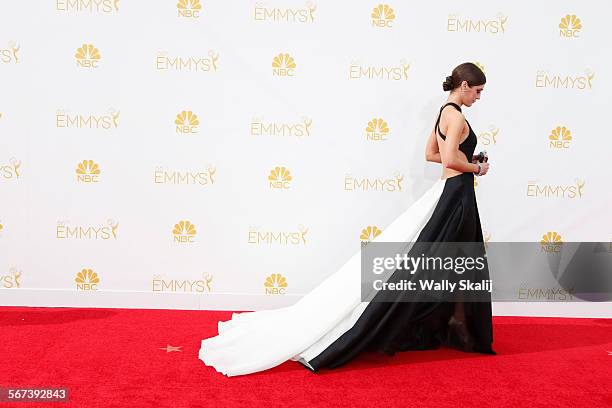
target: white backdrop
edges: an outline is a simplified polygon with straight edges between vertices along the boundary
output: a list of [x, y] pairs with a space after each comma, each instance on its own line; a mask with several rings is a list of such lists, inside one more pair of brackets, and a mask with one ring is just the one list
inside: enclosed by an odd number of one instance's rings
[[[424, 162], [424, 145], [446, 96], [440, 84], [456, 65], [468, 61], [479, 63], [488, 79], [480, 101], [463, 111], [480, 138], [476, 151], [488, 150], [492, 170], [476, 184], [482, 226], [488, 241], [540, 241], [545, 236], [563, 241], [612, 241], [609, 131], [605, 121], [609, 115], [612, 65], [608, 18], [612, 5], [597, 1], [517, 2], [485, 1], [428, 3], [352, 1], [178, 1], [44, 0], [0, 3], [0, 297], [3, 305], [121, 307], [252, 310], [290, 305], [341, 266], [359, 248], [361, 240], [371, 239], [431, 186], [442, 173], [439, 165]], [[496, 314], [612, 316], [610, 304], [506, 303], [493, 305]]]

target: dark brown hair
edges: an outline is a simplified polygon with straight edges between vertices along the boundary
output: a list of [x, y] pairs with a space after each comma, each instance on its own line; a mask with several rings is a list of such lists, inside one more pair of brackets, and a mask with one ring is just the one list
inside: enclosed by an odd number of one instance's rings
[[448, 76], [442, 85], [444, 91], [451, 91], [460, 85], [464, 81], [466, 81], [470, 87], [486, 84], [486, 77], [482, 70], [476, 65], [470, 62], [466, 62], [455, 67], [452, 72], [451, 76]]

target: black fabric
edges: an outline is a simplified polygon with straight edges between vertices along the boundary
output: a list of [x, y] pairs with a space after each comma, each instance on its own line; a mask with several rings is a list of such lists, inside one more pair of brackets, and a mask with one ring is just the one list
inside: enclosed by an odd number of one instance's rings
[[[368, 305], [353, 327], [345, 333], [318, 355], [308, 362], [315, 372], [323, 367], [334, 368], [349, 362], [363, 351], [375, 351], [391, 355], [398, 351], [434, 349], [444, 345], [450, 347], [461, 349], [461, 345], [448, 340], [448, 322], [454, 310], [454, 303], [449, 301], [426, 301], [406, 302], [394, 301], [376, 302], [376, 297]], [[482, 243], [482, 251], [484, 255], [484, 243], [474, 189], [474, 175], [470, 173], [462, 173], [446, 179], [442, 194], [430, 218], [418, 236], [417, 242], [473, 242]], [[487, 354], [496, 354], [492, 347], [493, 337], [491, 304], [489, 296], [488, 301], [472, 302], [463, 302], [467, 327], [475, 340], [476, 344], [472, 351]], [[477, 139], [470, 127], [470, 135], [463, 145], [466, 156], [471, 158], [476, 144], [469, 139]], [[488, 265], [482, 278], [489, 279]]]
[[[471, 162], [472, 157], [475, 148], [477, 144], [477, 137], [466, 118], [465, 120], [468, 125], [469, 129], [469, 133], [467, 137], [464, 141], [459, 144], [459, 150], [465, 154], [468, 161]], [[441, 116], [443, 109], [447, 106], [452, 106], [460, 112], [461, 112], [461, 108], [456, 104], [452, 102], [449, 102], [442, 107], [438, 116], [436, 123], [435, 128], [437, 132], [443, 140], [446, 140], [446, 135], [442, 134], [439, 128], [439, 124]]]

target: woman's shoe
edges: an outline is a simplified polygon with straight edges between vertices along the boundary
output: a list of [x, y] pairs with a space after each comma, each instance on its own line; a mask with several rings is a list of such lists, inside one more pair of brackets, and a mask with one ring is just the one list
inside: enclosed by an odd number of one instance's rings
[[[464, 350], [468, 352], [472, 352], [474, 350], [475, 342], [474, 338], [472, 337], [467, 328], [465, 322], [461, 321], [457, 319], [452, 315], [448, 323], [449, 328], [448, 331], [448, 343], [450, 344], [457, 343]], [[453, 340], [457, 340], [454, 343]]]

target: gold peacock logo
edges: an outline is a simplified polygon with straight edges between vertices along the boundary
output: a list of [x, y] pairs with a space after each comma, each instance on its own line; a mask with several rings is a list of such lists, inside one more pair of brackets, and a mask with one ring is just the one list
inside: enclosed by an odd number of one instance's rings
[[193, 243], [197, 232], [194, 224], [187, 220], [182, 220], [174, 225], [172, 232], [174, 238], [174, 242], [181, 243]]
[[274, 273], [266, 277], [264, 284], [265, 294], [285, 294], [288, 284], [285, 277], [279, 273]]
[[377, 141], [382, 141], [386, 140], [389, 133], [389, 128], [387, 122], [380, 118], [374, 118], [369, 121], [366, 127], [366, 140]]
[[478, 61], [474, 61], [474, 63], [482, 72], [486, 74], [485, 66], [481, 63]]
[[568, 148], [570, 143], [572, 139], [571, 131], [564, 126], [558, 126], [553, 129], [549, 135], [549, 147], [554, 148]]
[[273, 75], [278, 76], [294, 76], [295, 73], [296, 65], [294, 58], [287, 53], [281, 53], [273, 58], [272, 67], [273, 71]]
[[100, 278], [99, 278], [98, 274], [91, 269], [83, 269], [76, 274], [75, 281], [77, 285], [77, 290], [87, 290], [92, 291], [97, 290], [97, 287], [100, 282]]
[[95, 46], [91, 44], [84, 44], [76, 50], [75, 57], [77, 62], [77, 66], [88, 68], [97, 68], [99, 62], [101, 58], [99, 50]]
[[78, 164], [76, 169], [77, 179], [78, 182], [91, 183], [95, 183], [99, 181], [99, 177], [101, 172], [99, 167], [97, 163], [92, 160], [84, 160]]
[[179, 0], [177, 4], [178, 14], [179, 17], [192, 18], [198, 18], [201, 10], [202, 6], [199, 0]]
[[377, 226], [367, 226], [366, 228], [362, 229], [360, 236], [360, 240], [363, 242], [369, 242], [373, 240], [382, 233], [382, 229], [381, 231]]
[[562, 241], [561, 235], [554, 231], [550, 231], [542, 235], [540, 243], [542, 251], [549, 253], [558, 253], [561, 247]]
[[283, 166], [277, 166], [271, 170], [269, 176], [268, 174], [268, 179], [270, 188], [281, 189], [287, 189], [291, 186], [289, 184], [292, 179], [292, 177], [289, 170]]
[[570, 38], [575, 38], [579, 37], [579, 32], [583, 27], [580, 18], [573, 14], [567, 14], [566, 16], [562, 17], [558, 27], [560, 28], [559, 32], [561, 37]]
[[372, 21], [372, 25], [376, 27], [392, 27], [392, 24], [396, 17], [393, 8], [386, 4], [378, 4], [372, 11], [371, 15]]
[[175, 123], [176, 127], [176, 134], [197, 133], [199, 124], [200, 124], [198, 116], [192, 111], [187, 111], [183, 110], [176, 115]]

